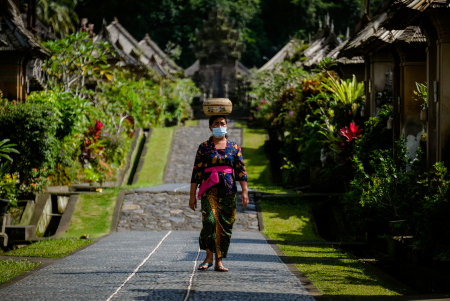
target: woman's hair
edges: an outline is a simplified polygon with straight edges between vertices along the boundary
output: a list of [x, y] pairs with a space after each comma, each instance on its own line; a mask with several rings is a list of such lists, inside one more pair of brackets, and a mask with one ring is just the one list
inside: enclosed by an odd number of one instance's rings
[[[209, 122], [209, 127], [212, 127], [212, 125], [216, 119], [220, 118], [224, 118], [225, 120], [226, 125], [227, 123], [227, 119], [225, 115], [214, 115], [210, 117]], [[228, 139], [228, 134], [225, 134], [225, 138]]]
[[209, 122], [209, 126], [211, 127], [215, 120], [219, 118], [224, 118], [226, 123], [227, 123], [227, 119], [225, 115], [214, 115], [210, 117]]

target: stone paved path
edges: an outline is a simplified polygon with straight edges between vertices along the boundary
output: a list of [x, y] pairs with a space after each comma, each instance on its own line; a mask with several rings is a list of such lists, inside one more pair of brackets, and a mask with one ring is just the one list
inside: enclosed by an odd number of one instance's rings
[[[122, 210], [121, 218], [117, 229], [119, 232], [130, 231], [188, 230], [202, 229], [200, 207], [200, 202], [198, 202], [197, 212], [193, 212], [188, 206], [191, 174], [198, 145], [207, 140], [211, 134], [209, 130], [208, 120], [199, 120], [198, 126], [177, 128], [171, 149], [171, 154], [168, 160], [168, 165], [165, 171], [164, 184], [160, 186], [137, 189], [127, 195]], [[250, 202], [247, 207], [243, 208], [240, 201], [240, 195], [238, 194], [236, 221], [234, 227], [234, 231], [258, 231], [259, 228], [253, 194], [249, 193]], [[236, 128], [234, 121], [228, 121], [228, 128], [229, 139], [241, 145], [242, 141], [242, 129]], [[242, 190], [238, 184], [238, 191]]]
[[[189, 194], [186, 192], [160, 192], [141, 190], [126, 194], [119, 223], [117, 229], [118, 232], [131, 231], [147, 231], [170, 230], [201, 230], [202, 227], [200, 206], [200, 201], [198, 201], [198, 206], [195, 212], [189, 208]], [[258, 231], [259, 229], [255, 204], [253, 194], [249, 194], [250, 204], [244, 209], [238, 201], [236, 219], [233, 231]]]
[[212, 270], [200, 271], [194, 269], [204, 257], [204, 252], [198, 249], [198, 232], [188, 231], [181, 231], [113, 233], [95, 244], [79, 252], [43, 269], [20, 281], [0, 291], [0, 300], [96, 300], [175, 300], [179, 301], [190, 300], [298, 300], [315, 300], [306, 291], [300, 282], [288, 269], [260, 234], [256, 232], [239, 232], [233, 235], [229, 256], [223, 263], [231, 270], [227, 273], [219, 273]]

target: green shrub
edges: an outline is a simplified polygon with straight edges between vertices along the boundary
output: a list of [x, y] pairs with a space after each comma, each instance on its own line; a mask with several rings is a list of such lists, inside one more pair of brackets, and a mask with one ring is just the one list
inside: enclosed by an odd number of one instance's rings
[[56, 158], [61, 146], [55, 135], [55, 133], [59, 127], [61, 122], [57, 109], [49, 104], [6, 102], [0, 104], [1, 108], [0, 115], [0, 140], [6, 139], [10, 139], [11, 143], [16, 144], [15, 148], [19, 151], [19, 154], [10, 154], [13, 160], [10, 172], [19, 174], [20, 187], [23, 192], [35, 192], [42, 191], [43, 187], [48, 183], [48, 174], [55, 166]]

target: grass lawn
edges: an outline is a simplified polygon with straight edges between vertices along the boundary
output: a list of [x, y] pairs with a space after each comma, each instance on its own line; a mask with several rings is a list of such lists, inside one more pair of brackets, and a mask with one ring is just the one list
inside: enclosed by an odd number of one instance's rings
[[281, 187], [273, 185], [270, 180], [270, 172], [268, 164], [268, 160], [265, 153], [264, 146], [266, 138], [266, 133], [265, 129], [259, 129], [247, 128], [246, 122], [239, 121], [235, 122], [237, 127], [242, 127], [244, 131], [244, 141], [242, 146], [244, 149], [244, 160], [248, 176], [248, 182], [249, 188], [260, 191], [274, 193], [293, 192], [291, 191], [285, 190]]
[[384, 282], [370, 271], [367, 263], [352, 260], [346, 261], [320, 261], [314, 262], [297, 260], [293, 260], [299, 270], [305, 274], [325, 295], [346, 296], [388, 296], [401, 295], [398, 289]]
[[136, 185], [141, 186], [153, 186], [162, 185], [163, 183], [164, 170], [167, 162], [175, 127], [169, 127], [165, 128], [154, 128], [151, 135], [143, 167], [138, 174], [138, 180]]
[[[307, 276], [319, 290], [326, 295], [345, 296], [375, 296], [400, 295], [400, 289], [383, 281], [368, 269], [368, 264], [353, 260], [339, 261], [335, 260], [319, 261], [306, 261], [300, 257], [346, 258], [346, 254], [340, 250], [330, 246], [318, 245], [288, 245], [281, 242], [277, 244], [283, 253], [291, 257], [291, 261], [296, 264], [297, 268]], [[318, 235], [309, 204], [300, 198], [266, 198], [261, 201], [264, 228], [264, 232], [270, 239], [282, 241], [323, 241], [323, 239]]]
[[48, 240], [39, 241], [30, 245], [29, 246], [11, 251], [5, 254], [7, 256], [34, 257], [59, 258], [67, 256], [69, 253], [74, 251], [85, 245], [87, 245], [93, 242], [92, 240], [78, 239], [50, 239]]
[[92, 238], [100, 237], [105, 234], [109, 233], [112, 221], [112, 218], [116, 203], [119, 191], [115, 190], [109, 191], [105, 189], [103, 193], [81, 194], [75, 208], [68, 231], [60, 237], [67, 238], [78, 238], [87, 233]]
[[187, 127], [194, 126], [198, 126], [198, 120], [186, 120], [185, 122], [185, 126]]
[[0, 284], [4, 283], [11, 279], [40, 265], [42, 263], [32, 263], [26, 260], [15, 261], [11, 260], [2, 260], [4, 261], [0, 261]]
[[288, 197], [290, 198], [284, 198], [262, 199], [261, 204], [264, 223], [264, 233], [272, 239], [277, 240], [300, 241], [319, 241], [323, 240], [317, 233], [317, 231], [315, 223], [311, 222], [312, 218], [309, 205], [299, 198]]

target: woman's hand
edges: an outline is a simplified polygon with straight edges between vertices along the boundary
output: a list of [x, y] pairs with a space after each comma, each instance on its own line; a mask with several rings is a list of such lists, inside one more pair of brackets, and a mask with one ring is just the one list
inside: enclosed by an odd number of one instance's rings
[[190, 195], [189, 206], [194, 212], [197, 207], [197, 203], [196, 196], [197, 184], [195, 183], [191, 183], [190, 191]]
[[241, 201], [244, 208], [248, 205], [249, 202], [248, 193], [247, 191], [243, 191], [241, 195]]
[[193, 197], [191, 194], [189, 202], [189, 206], [194, 212], [197, 207], [197, 201], [195, 195]]

